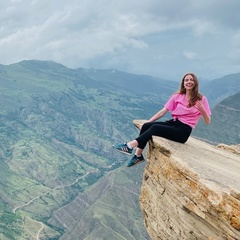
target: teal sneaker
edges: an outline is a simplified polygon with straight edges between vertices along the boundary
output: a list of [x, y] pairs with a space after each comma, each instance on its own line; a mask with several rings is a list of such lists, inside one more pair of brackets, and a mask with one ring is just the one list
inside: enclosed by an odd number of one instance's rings
[[132, 154], [133, 149], [130, 149], [127, 145], [127, 143], [125, 143], [123, 144], [113, 145], [114, 148], [118, 151], [125, 154], [130, 155]]
[[130, 161], [128, 162], [127, 167], [130, 167], [140, 163], [144, 162], [145, 160], [142, 154], [140, 157], [138, 157], [134, 154]]

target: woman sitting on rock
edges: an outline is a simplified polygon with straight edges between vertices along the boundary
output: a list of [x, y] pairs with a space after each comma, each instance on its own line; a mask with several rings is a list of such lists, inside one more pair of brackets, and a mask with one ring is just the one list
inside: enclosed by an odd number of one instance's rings
[[[162, 137], [181, 143], [185, 143], [189, 137], [193, 129], [197, 124], [201, 115], [202, 115], [205, 123], [210, 124], [211, 119], [210, 117], [211, 113], [207, 98], [199, 93], [199, 83], [197, 77], [192, 73], [188, 73], [183, 76], [181, 83], [179, 91], [173, 94], [161, 110], [154, 115], [145, 123], [140, 127], [140, 133], [138, 137], [134, 140], [121, 144], [112, 146], [117, 150], [123, 153], [130, 155], [132, 154], [133, 148], [137, 147], [135, 153], [127, 165], [129, 167], [139, 163], [144, 162], [144, 158], [142, 154], [143, 150], [148, 142], [153, 136], [157, 136]], [[169, 111], [171, 111], [172, 119], [164, 122], [154, 122], [165, 115]]]

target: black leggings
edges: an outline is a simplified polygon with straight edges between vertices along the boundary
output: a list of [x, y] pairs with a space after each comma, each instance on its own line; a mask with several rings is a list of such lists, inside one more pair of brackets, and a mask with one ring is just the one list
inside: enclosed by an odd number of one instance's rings
[[177, 119], [175, 120], [172, 119], [165, 122], [148, 122], [144, 124], [143, 125], [140, 132], [139, 136], [135, 139], [138, 143], [138, 147], [141, 149], [144, 149], [148, 141], [154, 136], [164, 137], [164, 138], [175, 141], [181, 143], [185, 143], [189, 137], [191, 133], [192, 129], [189, 125], [183, 123]]

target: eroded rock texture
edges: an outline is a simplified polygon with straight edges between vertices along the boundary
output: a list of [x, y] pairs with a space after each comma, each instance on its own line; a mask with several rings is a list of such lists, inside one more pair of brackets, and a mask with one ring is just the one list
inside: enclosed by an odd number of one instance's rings
[[[201, 239], [218, 240], [222, 239], [235, 240], [240, 240], [240, 161], [239, 146], [229, 148], [224, 145], [216, 147], [204, 142], [191, 137], [185, 144], [178, 143], [157, 137], [153, 137], [153, 141], [150, 142], [147, 157], [148, 163], [144, 171], [140, 202], [146, 227], [149, 234], [153, 240], [163, 239], [171, 240], [176, 239], [181, 240]], [[133, 122], [136, 126], [143, 121], [137, 120]]]

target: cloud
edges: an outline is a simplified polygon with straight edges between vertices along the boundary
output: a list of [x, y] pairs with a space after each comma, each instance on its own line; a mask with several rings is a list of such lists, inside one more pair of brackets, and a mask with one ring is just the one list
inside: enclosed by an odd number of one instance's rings
[[196, 58], [196, 53], [195, 52], [187, 51], [185, 50], [183, 53], [184, 56], [188, 59], [192, 60]]
[[[240, 19], [238, 12], [240, 5], [239, 0], [206, 1], [184, 0], [180, 1], [174, 0], [165, 1], [161, 0], [134, 0], [130, 1], [124, 0], [117, 1], [109, 0], [74, 0], [70, 1], [60, 0], [14, 0], [10, 1], [0, 0], [0, 63], [8, 64], [20, 61], [24, 59], [36, 59], [57, 61], [69, 67], [114, 68], [131, 72], [175, 78], [187, 68], [191, 68], [208, 77], [222, 76], [220, 75], [232, 72], [231, 64], [235, 64], [234, 59], [238, 58], [239, 54], [237, 42], [239, 33]], [[229, 53], [235, 53], [235, 57], [231, 57]], [[224, 66], [224, 69], [219, 70], [219, 66]], [[183, 55], [187, 61], [183, 62]], [[225, 57], [229, 55], [229, 60]], [[174, 66], [174, 70], [170, 69]]]

